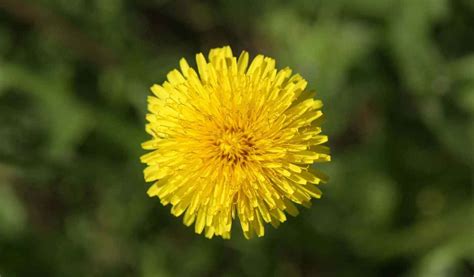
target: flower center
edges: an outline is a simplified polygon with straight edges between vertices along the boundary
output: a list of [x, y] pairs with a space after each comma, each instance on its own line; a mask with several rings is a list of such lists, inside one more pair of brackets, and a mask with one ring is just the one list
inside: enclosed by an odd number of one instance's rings
[[225, 130], [220, 134], [216, 140], [215, 145], [217, 147], [217, 151], [220, 158], [227, 161], [232, 163], [243, 162], [247, 161], [251, 152], [253, 152], [255, 144], [250, 136], [246, 134], [241, 130], [235, 130], [231, 129], [229, 130]]

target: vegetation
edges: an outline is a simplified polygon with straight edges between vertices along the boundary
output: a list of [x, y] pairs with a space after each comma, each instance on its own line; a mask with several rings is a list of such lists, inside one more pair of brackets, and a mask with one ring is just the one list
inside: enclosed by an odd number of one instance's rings
[[[13, 276], [472, 276], [474, 269], [473, 208], [474, 106], [474, 2], [469, 0], [306, 0], [294, 1], [88, 0], [0, 0], [0, 276]], [[162, 81], [182, 56], [192, 61], [195, 52], [230, 44], [235, 51], [248, 50], [252, 54], [262, 53], [276, 58], [279, 67], [289, 66], [303, 75], [325, 104], [325, 133], [329, 134], [333, 161], [322, 166], [332, 179], [322, 187], [324, 197], [275, 230], [270, 227], [263, 238], [246, 241], [236, 227], [231, 240], [208, 239], [195, 234], [156, 200], [148, 198], [139, 157], [144, 153], [139, 144], [147, 139], [144, 129], [147, 96], [151, 85]]]

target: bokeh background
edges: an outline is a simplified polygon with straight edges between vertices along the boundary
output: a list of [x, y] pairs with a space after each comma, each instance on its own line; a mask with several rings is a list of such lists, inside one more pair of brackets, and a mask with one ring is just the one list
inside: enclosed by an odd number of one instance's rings
[[[473, 149], [474, 129], [474, 0], [312, 0], [292, 1], [88, 0], [0, 0], [0, 276], [440, 276], [472, 276], [474, 269]], [[323, 188], [323, 198], [276, 230], [268, 226], [265, 237], [248, 241], [243, 238], [237, 224], [231, 240], [207, 239], [187, 228], [156, 200], [147, 197], [139, 156], [143, 154], [139, 144], [148, 138], [143, 129], [150, 84], [163, 82], [168, 71], [177, 66], [180, 56], [192, 61], [195, 53], [228, 44], [232, 46], [237, 55], [242, 49], [275, 57], [280, 67], [289, 66], [302, 74], [324, 102], [327, 119], [324, 127], [330, 138], [333, 161], [320, 167], [332, 178]]]

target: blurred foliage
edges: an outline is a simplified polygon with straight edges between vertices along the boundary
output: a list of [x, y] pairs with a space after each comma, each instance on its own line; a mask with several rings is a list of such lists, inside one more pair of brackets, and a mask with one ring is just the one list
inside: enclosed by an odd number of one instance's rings
[[[474, 2], [470, 0], [332, 0], [270, 1], [68, 0], [0, 0], [0, 276], [360, 276], [472, 276], [474, 269], [473, 209], [474, 104]], [[276, 230], [269, 229], [264, 238], [246, 241], [237, 229], [231, 241], [203, 239], [169, 214], [169, 208], [146, 196], [147, 184], [143, 182], [140, 143], [145, 140], [144, 117], [149, 85], [162, 82], [181, 56], [192, 59], [195, 52], [230, 43], [237, 53], [243, 49], [276, 57], [280, 67], [289, 66], [306, 77], [324, 101], [327, 118], [325, 127], [331, 138], [333, 162], [323, 166], [332, 179], [323, 189], [325, 197]]]

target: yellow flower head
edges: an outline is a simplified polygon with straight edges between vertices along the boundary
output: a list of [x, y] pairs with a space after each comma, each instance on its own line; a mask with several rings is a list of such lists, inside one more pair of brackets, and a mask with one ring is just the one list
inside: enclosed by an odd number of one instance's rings
[[321, 145], [327, 141], [327, 136], [321, 134], [322, 102], [309, 97], [305, 90], [307, 83], [299, 74], [293, 74], [289, 68], [276, 70], [274, 59], [258, 54], [249, 65], [249, 54], [243, 51], [238, 58], [234, 57], [230, 46], [210, 50], [208, 62], [201, 52], [196, 55], [198, 72], [189, 66], [184, 58], [180, 60], [180, 71], [175, 69], [168, 73], [167, 80], [161, 85], [152, 85], [153, 96], [148, 96], [148, 109], [146, 131], [153, 137], [141, 146], [150, 152], [140, 158], [147, 166], [143, 173], [147, 182], [154, 182], [147, 192], [150, 197], [157, 196], [163, 205], [172, 204], [171, 213], [176, 216], [184, 214], [183, 221], [188, 227], [194, 223], [196, 233], [200, 234], [204, 231], [206, 237], [221, 236], [229, 239], [233, 220], [238, 216], [245, 238], [264, 235], [264, 223], [270, 223], [275, 227], [286, 220], [286, 214], [297, 215], [298, 211], [294, 203], [310, 207], [312, 197], [320, 199], [321, 191], [315, 186], [327, 179], [324, 174], [309, 166], [314, 163], [330, 161], [329, 148]]

